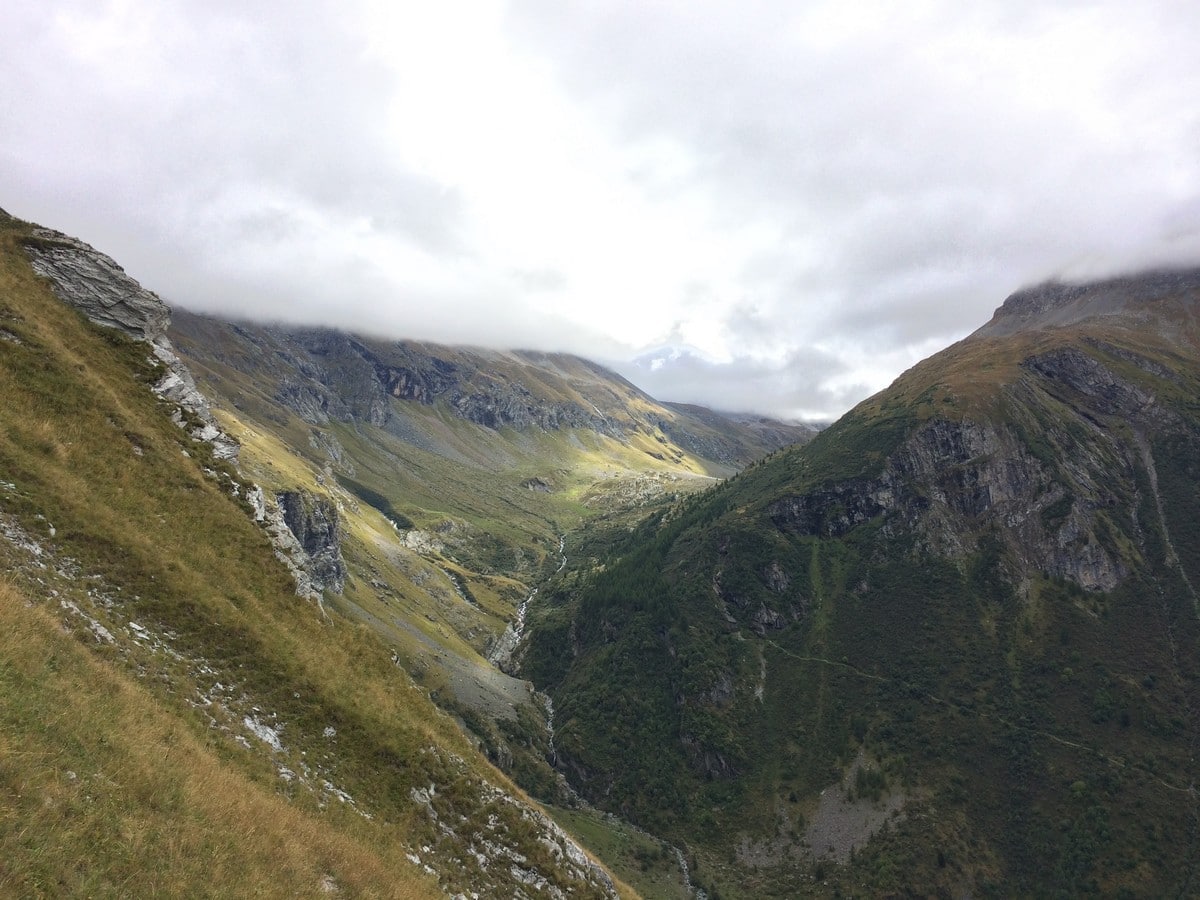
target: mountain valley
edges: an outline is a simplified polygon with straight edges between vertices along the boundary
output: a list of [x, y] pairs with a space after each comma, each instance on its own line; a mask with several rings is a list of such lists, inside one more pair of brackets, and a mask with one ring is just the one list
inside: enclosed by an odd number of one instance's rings
[[825, 430], [658, 401], [597, 364], [569, 355], [453, 347], [273, 324], [226, 322], [168, 307], [102, 254], [72, 237], [0, 215], [0, 617], [0, 891], [23, 895], [236, 894], [496, 897], [1189, 896], [1200, 890], [1200, 669], [1200, 271], [1157, 272], [1083, 285], [1046, 284], [1011, 295], [979, 331], [914, 367]]
[[[159, 718], [203, 746], [234, 786], [248, 777], [279, 785], [294, 803], [326, 816], [330, 801], [371, 825], [348, 842], [388, 848], [387, 863], [298, 872], [286, 892], [305, 894], [327, 884], [357, 893], [395, 893], [368, 883], [377, 875], [414, 884], [414, 894], [558, 895], [566, 886], [612, 894], [614, 881], [494, 767], [498, 765], [543, 799], [569, 801], [573, 794], [548, 762], [547, 700], [487, 659], [515, 644], [518, 609], [570, 551], [566, 535], [589, 517], [635, 518], [672, 497], [701, 489], [784, 442], [811, 437], [814, 429], [660, 405], [615, 375], [579, 358], [374, 342], [332, 332], [222, 323], [178, 311], [173, 316], [113, 261], [72, 237], [5, 218], [4, 342], [8, 420], [3, 458], [5, 549], [14, 607], [42, 606], [100, 654], [108, 680], [151, 679], [159, 693], [132, 692], [133, 706], [167, 703]], [[594, 815], [584, 826], [657, 861], [652, 878], [683, 891], [678, 863], [657, 841]], [[122, 858], [96, 858], [72, 874], [49, 868], [65, 890], [115, 890], [113, 865], [136, 866], [138, 846]], [[171, 834], [160, 809], [131, 803], [144, 828]], [[3, 884], [31, 889], [46, 872], [14, 869]], [[165, 862], [154, 884], [189, 883]], [[71, 771], [96, 766], [85, 743]], [[13, 806], [4, 821], [16, 828], [23, 818]], [[50, 291], [100, 325], [89, 326]], [[340, 833], [324, 821], [304, 826]], [[116, 788], [113, 803], [132, 801]]]

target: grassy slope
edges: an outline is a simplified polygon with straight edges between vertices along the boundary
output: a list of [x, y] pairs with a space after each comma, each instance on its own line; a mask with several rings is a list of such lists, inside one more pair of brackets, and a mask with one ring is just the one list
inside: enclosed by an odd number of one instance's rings
[[[596, 553], [604, 572], [565, 573], [552, 603], [539, 613], [526, 670], [557, 699], [559, 748], [578, 763], [589, 793], [673, 838], [691, 844], [705, 861], [697, 879], [729, 896], [786, 895], [815, 888], [814, 872], [834, 890], [1073, 894], [1092, 889], [1136, 895], [1194, 889], [1199, 810], [1188, 795], [1196, 737], [1198, 620], [1191, 590], [1165, 558], [1145, 471], [1136, 485], [1109, 482], [1120, 503], [1134, 507], [1145, 530], [1143, 569], [1110, 595], [1088, 595], [1068, 584], [1036, 578], [1019, 600], [1000, 573], [1005, 562], [985, 533], [959, 566], [930, 557], [872, 523], [838, 539], [786, 536], [771, 525], [766, 508], [777, 498], [876, 473], [914, 427], [933, 418], [1015, 421], [1027, 436], [1062, 417], [1069, 397], [1045, 394], [1030, 408], [1020, 361], [1073, 340], [1040, 333], [1009, 341], [968, 341], [918, 366], [803, 448], [786, 450], [616, 544], [619, 553]], [[804, 822], [818, 813], [817, 797], [838, 779], [861, 748], [878, 767], [885, 785], [908, 795], [908, 815], [863, 847], [850, 868], [815, 863], [803, 850]], [[1140, 335], [1131, 348], [1161, 362], [1178, 380], [1153, 379], [1118, 356], [1102, 353], [1106, 363], [1184, 415], [1195, 417], [1196, 364], [1152, 333]], [[1195, 546], [1195, 445], [1161, 438], [1154, 448], [1174, 544]], [[1066, 428], [1058, 443], [1029, 450], [1072, 460], [1082, 449]], [[788, 619], [784, 627], [755, 634], [753, 615], [761, 604]], [[1093, 339], [1129, 344], [1128, 332], [1101, 328]], [[767, 588], [765, 573], [774, 567], [788, 576], [787, 587]]]
[[[3, 590], [4, 612], [21, 641], [8, 640], [0, 663], [7, 688], [0, 696], [6, 746], [27, 749], [3, 757], [4, 804], [0, 840], [7, 850], [0, 878], [17, 892], [149, 894], [164, 883], [196, 884], [198, 893], [241, 894], [261, 884], [269, 894], [316, 894], [322, 877], [369, 895], [428, 894], [432, 882], [404, 857], [425, 844], [445, 883], [458, 889], [507, 890], [511, 877], [497, 867], [484, 873], [468, 854], [465, 836], [443, 834], [410, 798], [411, 789], [437, 785], [434, 807], [445, 817], [482, 822], [494, 814], [495, 836], [556, 877], [534, 827], [513, 806], [489, 796], [485, 782], [517, 793], [392, 661], [389, 649], [369, 630], [338, 620], [325, 625], [314, 608], [297, 600], [287, 573], [275, 562], [265, 537], [204, 468], [220, 469], [201, 446], [188, 441], [146, 387], [157, 376], [144, 347], [90, 325], [55, 299], [30, 269], [19, 249], [22, 225], [10, 222], [0, 233], [0, 450], [0, 509], [85, 577], [57, 582], [14, 555], [5, 568], [25, 571]], [[119, 652], [100, 642], [98, 663], [58, 631], [56, 601], [64, 596], [118, 638]], [[245, 731], [244, 717], [256, 715], [281, 727], [283, 748], [270, 754]], [[134, 621], [170, 643], [171, 652], [152, 652], [136, 640]], [[217, 863], [201, 872], [187, 858], [196, 845], [211, 849]], [[161, 766], [166, 740], [189, 766]], [[357, 807], [331, 800], [326, 781], [358, 800]], [[218, 685], [228, 693], [224, 703], [204, 704]], [[98, 827], [111, 833], [87, 850]], [[78, 639], [97, 644], [84, 627]]]
[[438, 895], [437, 884], [394, 850], [373, 845], [348, 822], [330, 823], [331, 817], [300, 808], [225, 760], [221, 750], [163, 706], [160, 699], [111, 662], [97, 657], [64, 631], [61, 621], [11, 584], [0, 585], [0, 773], [0, 893], [16, 895], [159, 896], [245, 895], [314, 896], [333, 886], [357, 895], [371, 894], [413, 898]]

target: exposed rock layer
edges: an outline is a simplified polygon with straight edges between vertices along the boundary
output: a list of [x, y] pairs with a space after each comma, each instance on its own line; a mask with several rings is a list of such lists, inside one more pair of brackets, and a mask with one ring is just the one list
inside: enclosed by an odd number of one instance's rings
[[340, 550], [340, 520], [336, 506], [331, 500], [315, 496], [305, 491], [279, 492], [277, 498], [283, 519], [310, 561], [306, 567], [315, 588], [341, 593], [345, 584], [346, 569]]
[[537, 431], [588, 430], [623, 441], [637, 434], [662, 436], [684, 450], [727, 467], [742, 466], [777, 448], [813, 437], [815, 428], [754, 417], [731, 416], [697, 407], [657, 403], [618, 375], [582, 358], [555, 354], [446, 347], [410, 341], [389, 342], [366, 339], [328, 329], [305, 329], [222, 323], [180, 311], [172, 328], [187, 354], [245, 372], [265, 388], [273, 384], [273, 399], [311, 425], [325, 426], [333, 422], [370, 424], [420, 446], [404, 411], [406, 403], [440, 407], [452, 415], [492, 430]]
[[213, 416], [207, 399], [200, 393], [188, 368], [178, 357], [166, 333], [171, 319], [170, 309], [156, 294], [145, 289], [109, 257], [76, 238], [45, 228], [36, 228], [25, 246], [34, 271], [50, 280], [57, 296], [80, 311], [95, 324], [116, 329], [136, 339], [149, 343], [157, 360], [165, 367], [166, 373], [154, 387], [155, 392], [176, 404], [175, 421], [197, 440], [211, 444], [215, 457], [236, 462], [239, 448], [236, 441], [220, 429]]

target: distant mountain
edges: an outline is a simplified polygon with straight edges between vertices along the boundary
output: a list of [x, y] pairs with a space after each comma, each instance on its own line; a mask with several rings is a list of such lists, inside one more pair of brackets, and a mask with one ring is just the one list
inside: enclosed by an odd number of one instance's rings
[[190, 359], [211, 376], [213, 385], [227, 384], [233, 392], [235, 379], [220, 380], [221, 373], [235, 371], [254, 379], [247, 393], [289, 410], [314, 427], [336, 422], [368, 424], [439, 453], [455, 454], [462, 449], [446, 446], [423, 422], [434, 408], [494, 432], [539, 433], [591, 432], [636, 447], [659, 461], [684, 465], [699, 474], [727, 474], [782, 446], [811, 438], [816, 429], [762, 418], [719, 414], [700, 407], [659, 403], [615, 373], [585, 359], [570, 355], [443, 346], [412, 341], [385, 341], [329, 330], [227, 323], [178, 310], [171, 334]]
[[782, 450], [724, 483], [647, 520], [633, 531], [592, 529], [575, 562], [543, 588], [531, 610], [521, 670], [554, 699], [557, 762], [587, 798], [689, 848], [698, 864], [693, 879], [721, 897], [794, 896], [799, 893], [946, 896], [1191, 896], [1200, 890], [1200, 797], [1196, 785], [1200, 722], [1200, 270], [1145, 274], [1084, 285], [1047, 284], [1012, 295], [980, 331], [916, 366], [805, 445]]

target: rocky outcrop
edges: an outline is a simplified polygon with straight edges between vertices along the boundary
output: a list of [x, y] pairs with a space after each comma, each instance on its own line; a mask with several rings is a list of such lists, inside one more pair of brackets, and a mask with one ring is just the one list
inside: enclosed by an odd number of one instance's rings
[[414, 401], [428, 405], [433, 403], [437, 397], [447, 392], [456, 382], [457, 367], [452, 363], [434, 358], [430, 360], [430, 366], [423, 369], [382, 365], [376, 370], [387, 391], [397, 399]]
[[285, 521], [282, 511], [276, 503], [266, 501], [264, 494], [263, 498], [261, 522], [271, 543], [276, 558], [285, 566], [295, 582], [295, 592], [298, 597], [322, 605], [322, 591], [314, 582], [309, 572], [310, 558]]
[[329, 590], [341, 594], [345, 584], [346, 568], [340, 551], [341, 527], [337, 507], [330, 499], [315, 496], [305, 491], [296, 490], [277, 493], [277, 502], [284, 522], [307, 558], [302, 568], [306, 571], [313, 586], [317, 591]]
[[[1017, 568], [1009, 574], [1017, 583], [1036, 571], [1067, 579], [1091, 590], [1112, 590], [1129, 571], [1113, 543], [1097, 537], [1098, 513], [1118, 500], [1099, 486], [1111, 461], [1108, 444], [1089, 450], [1074, 446], [1074, 458], [1061, 464], [1034, 456], [1018, 429], [1006, 425], [938, 419], [914, 431], [875, 477], [835, 484], [804, 495], [783, 497], [768, 508], [775, 527], [795, 534], [836, 537], [879, 517], [885, 534], [916, 533], [929, 551], [955, 558], [974, 551], [983, 533], [1000, 533]], [[1065, 432], [1060, 437], [1065, 445], [1072, 440]]]
[[[565, 900], [571, 895], [598, 896], [615, 899], [619, 896], [611, 877], [556, 823], [541, 811], [486, 783], [479, 784], [480, 811], [471, 819], [455, 814], [456, 808], [449, 805], [435, 783], [411, 788], [409, 796], [413, 804], [445, 836], [456, 837], [468, 847], [467, 854], [483, 871], [505, 872], [521, 886], [529, 888], [531, 896]], [[542, 859], [535, 860], [514, 848], [514, 823], [508, 811], [517, 815], [520, 828], [531, 832]], [[446, 753], [451, 763], [461, 766], [461, 759]], [[522, 897], [529, 896], [519, 889], [510, 896]], [[438, 753], [432, 746], [428, 752]]]
[[475, 391], [456, 390], [451, 397], [451, 405], [463, 418], [493, 430], [508, 427], [523, 431], [535, 428], [545, 431], [554, 431], [567, 428], [585, 428], [615, 437], [621, 432], [611, 421], [601, 415], [588, 412], [578, 405], [569, 403], [542, 403], [521, 383], [504, 384], [500, 382]]
[[[134, 339], [148, 343], [156, 361], [162, 365], [164, 373], [151, 389], [173, 405], [172, 419], [195, 440], [209, 444], [214, 457], [237, 464], [240, 444], [218, 426], [206, 397], [200, 391], [187, 365], [180, 359], [166, 333], [171, 321], [171, 310], [156, 294], [145, 289], [110, 258], [80, 240], [50, 229], [34, 228], [24, 245], [34, 271], [48, 279], [56, 295], [98, 325], [116, 329]], [[242, 486], [235, 482], [232, 489], [236, 497], [243, 488], [254, 519], [264, 526], [278, 558], [295, 578], [297, 595], [319, 603], [324, 590], [343, 591], [346, 568], [339, 549], [340, 527], [335, 504], [302, 492], [285, 492], [272, 504], [257, 485]], [[312, 389], [306, 380], [297, 391], [292, 401], [316, 421], [328, 421], [331, 405], [335, 415], [343, 414], [335, 394]], [[311, 377], [320, 374], [314, 366], [301, 364], [299, 369]], [[331, 457], [341, 448], [333, 437], [328, 446]]]
[[49, 229], [37, 228], [25, 246], [33, 268], [39, 274], [51, 280], [56, 294], [97, 324], [118, 329], [135, 338], [151, 342], [164, 337], [170, 321], [170, 310], [157, 295], [147, 290], [127, 275], [115, 261], [79, 240]]
[[200, 392], [190, 371], [176, 354], [169, 340], [164, 336], [152, 342], [151, 346], [156, 358], [166, 367], [166, 373], [153, 387], [154, 392], [175, 404], [172, 417], [176, 424], [186, 429], [195, 440], [205, 442], [211, 445], [214, 457], [236, 463], [240, 450], [240, 444], [220, 428], [212, 414], [207, 398]]
[[1086, 399], [1087, 406], [1096, 412], [1109, 416], [1120, 416], [1136, 419], [1144, 418], [1154, 403], [1153, 394], [1121, 378], [1095, 358], [1074, 347], [1066, 347], [1030, 357], [1022, 365], [1050, 382], [1067, 388]]
[[155, 357], [165, 367], [165, 373], [153, 388], [156, 393], [175, 404], [174, 421], [196, 440], [210, 444], [216, 458], [236, 462], [239, 450], [238, 442], [221, 430], [212, 414], [208, 401], [198, 389], [191, 373], [179, 358], [166, 334], [171, 318], [170, 309], [156, 294], [144, 288], [109, 257], [77, 239], [49, 229], [35, 228], [24, 245], [34, 271], [49, 280], [56, 295], [98, 325], [113, 328], [149, 344]]
[[769, 512], [772, 522], [780, 529], [797, 535], [840, 537], [855, 527], [872, 519], [894, 506], [894, 494], [886, 480], [876, 481], [856, 481], [837, 484], [804, 495], [784, 497], [770, 505]]

